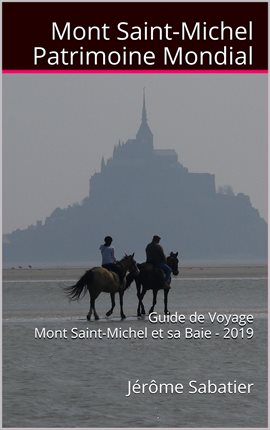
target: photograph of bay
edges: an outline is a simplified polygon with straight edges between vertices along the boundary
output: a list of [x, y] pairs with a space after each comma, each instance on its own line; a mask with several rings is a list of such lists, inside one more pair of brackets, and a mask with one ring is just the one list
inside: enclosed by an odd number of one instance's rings
[[[246, 74], [190, 75], [8, 75], [3, 76], [3, 424], [7, 428], [101, 428], [112, 427], [141, 428], [267, 427], [267, 75]], [[121, 319], [118, 292], [115, 296], [116, 305], [111, 316], [106, 316], [111, 306], [110, 294], [100, 293], [95, 304], [99, 320], [89, 313], [89, 291], [79, 300], [70, 300], [66, 290], [78, 282], [87, 270], [102, 264], [102, 251], [109, 237], [117, 260], [132, 259], [130, 285], [124, 293]], [[149, 315], [156, 289], [138, 294], [135, 283], [142, 275], [147, 245], [156, 240], [163, 247], [164, 261], [149, 268], [159, 276], [160, 285], [154, 310], [159, 321], [154, 323]], [[178, 267], [170, 277], [165, 267], [165, 256], [178, 256]], [[117, 280], [119, 287], [123, 272], [113, 274], [103, 267], [95, 272]], [[147, 313], [138, 317], [138, 295]], [[178, 316], [177, 322], [161, 320]], [[108, 284], [104, 282], [102, 288], [109, 292]]]

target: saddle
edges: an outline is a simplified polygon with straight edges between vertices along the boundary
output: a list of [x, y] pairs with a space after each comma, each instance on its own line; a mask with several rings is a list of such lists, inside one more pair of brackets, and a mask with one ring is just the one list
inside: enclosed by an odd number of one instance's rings
[[123, 283], [124, 279], [124, 273], [116, 262], [116, 264], [111, 263], [113, 264], [104, 264], [101, 266], [108, 270], [117, 274], [119, 278], [121, 284]]
[[166, 277], [164, 272], [163, 270], [152, 263], [148, 262], [145, 262], [141, 264], [140, 263], [139, 268], [147, 273], [148, 271], [148, 273], [158, 277], [159, 279], [164, 281], [165, 277]]

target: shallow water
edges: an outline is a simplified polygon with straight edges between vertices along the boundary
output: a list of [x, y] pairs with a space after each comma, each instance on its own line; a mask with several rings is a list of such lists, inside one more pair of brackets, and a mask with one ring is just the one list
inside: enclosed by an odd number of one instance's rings
[[[252, 338], [223, 339], [223, 325], [211, 324], [208, 318], [204, 324], [193, 324], [194, 329], [202, 327], [221, 334], [210, 339], [154, 339], [150, 336], [146, 339], [71, 339], [69, 334], [68, 339], [35, 339], [35, 328], [50, 330], [66, 330], [70, 333], [71, 328], [98, 330], [106, 331], [108, 327], [115, 328], [144, 330], [146, 326], [149, 334], [154, 329], [183, 329], [180, 324], [151, 324], [147, 319], [136, 319], [137, 300], [134, 285], [127, 291], [124, 298], [126, 320], [120, 322], [118, 299], [113, 319], [107, 320], [103, 317], [110, 306], [109, 295], [100, 295], [96, 307], [101, 319], [88, 323], [85, 318], [88, 311], [89, 302], [88, 295], [79, 302], [69, 302], [63, 293], [63, 285], [72, 285], [71, 281], [21, 280], [4, 282], [3, 297], [3, 427], [267, 427], [267, 288], [265, 279], [175, 279], [169, 296], [169, 309], [171, 313], [177, 312], [187, 316], [196, 311], [205, 315], [209, 312], [242, 313], [254, 315], [254, 334]], [[242, 383], [255, 383], [250, 394], [188, 394], [188, 384], [190, 380], [204, 382], [209, 379], [217, 384], [235, 380]], [[158, 383], [182, 383], [185, 389], [183, 394], [136, 394], [126, 397], [128, 382], [135, 383], [138, 379], [145, 384], [154, 380]], [[158, 296], [157, 312], [163, 313], [163, 295], [161, 291]], [[149, 310], [152, 294], [148, 292], [144, 302]]]

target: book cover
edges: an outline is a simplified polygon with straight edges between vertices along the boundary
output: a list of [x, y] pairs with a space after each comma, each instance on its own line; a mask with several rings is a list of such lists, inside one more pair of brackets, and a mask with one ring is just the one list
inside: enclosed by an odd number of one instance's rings
[[267, 102], [268, 56], [267, 52], [268, 4], [262, 2], [2, 2], [3, 49], [2, 70], [3, 100], [3, 428], [268, 428], [267, 341]]

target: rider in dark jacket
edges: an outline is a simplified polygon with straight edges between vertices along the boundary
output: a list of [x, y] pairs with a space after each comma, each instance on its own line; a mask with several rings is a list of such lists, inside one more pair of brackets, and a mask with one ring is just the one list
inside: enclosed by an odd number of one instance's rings
[[148, 244], [146, 248], [146, 262], [152, 264], [156, 267], [160, 268], [165, 274], [165, 282], [169, 284], [170, 284], [171, 278], [171, 269], [166, 263], [166, 257], [162, 247], [159, 243], [161, 238], [159, 236], [155, 235], [154, 235], [151, 243]]

